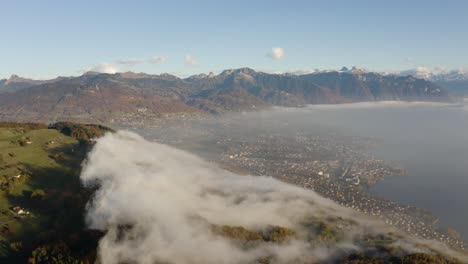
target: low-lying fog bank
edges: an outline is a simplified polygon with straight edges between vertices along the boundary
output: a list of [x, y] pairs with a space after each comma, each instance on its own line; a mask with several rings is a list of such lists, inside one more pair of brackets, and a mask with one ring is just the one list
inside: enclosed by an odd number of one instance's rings
[[[371, 246], [357, 242], [379, 234], [389, 236], [391, 229], [379, 222], [335, 203], [318, 195], [314, 192], [278, 181], [270, 177], [252, 176], [242, 176], [222, 169], [196, 156], [169, 146], [148, 141], [131, 132], [118, 132], [99, 139], [90, 154], [82, 172], [81, 178], [85, 185], [95, 185], [99, 188], [87, 209], [87, 221], [90, 227], [109, 231], [99, 243], [99, 257], [102, 263], [136, 262], [141, 263], [250, 263], [266, 258], [271, 263], [301, 263], [336, 259], [347, 252], [364, 250]], [[264, 243], [240, 244], [213, 231], [213, 226], [241, 226], [250, 230], [263, 230], [269, 226], [280, 226], [294, 231], [290, 238], [280, 243]], [[401, 247], [407, 252], [431, 251], [425, 245], [449, 252], [445, 247], [435, 242], [423, 241], [392, 235], [386, 239], [387, 246]], [[335, 237], [326, 243], [318, 242], [319, 227], [329, 224]]]
[[[454, 228], [466, 238], [468, 234], [468, 208], [465, 203], [468, 199], [468, 162], [468, 107], [466, 98], [464, 103], [454, 104], [422, 102], [386, 102], [333, 105], [313, 105], [302, 108], [277, 108], [267, 111], [253, 112], [237, 114], [228, 114], [218, 117], [192, 121], [170, 122], [160, 126], [153, 127], [149, 124], [134, 129], [146, 137], [189, 150], [210, 159], [216, 159], [222, 150], [216, 151], [210, 139], [218, 137], [231, 138], [242, 137], [248, 139], [252, 135], [265, 134], [280, 134], [286, 136], [294, 136], [301, 133], [332, 134], [351, 136], [368, 137], [380, 143], [373, 151], [376, 157], [391, 161], [397, 162], [407, 170], [408, 177], [400, 178], [390, 178], [372, 189], [373, 193], [406, 204], [428, 209], [441, 219], [444, 226]], [[435, 197], [434, 192], [439, 193]]]

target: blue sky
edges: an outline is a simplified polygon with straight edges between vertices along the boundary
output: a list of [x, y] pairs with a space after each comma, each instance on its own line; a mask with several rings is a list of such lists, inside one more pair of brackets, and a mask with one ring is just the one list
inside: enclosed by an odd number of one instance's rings
[[[95, 69], [157, 73], [167, 72], [183, 76], [202, 72], [219, 71], [227, 68], [250, 67], [265, 71], [294, 71], [312, 69], [336, 69], [342, 66], [356, 66], [378, 71], [408, 69], [420, 65], [453, 69], [468, 66], [468, 1], [293, 1], [247, 1], [243, 0], [229, 1], [99, 1], [5, 0], [0, 2], [0, 79], [13, 74], [36, 78], [49, 78], [57, 76], [79, 75], [85, 70]], [[273, 48], [282, 48], [277, 50], [276, 59], [271, 53]]]

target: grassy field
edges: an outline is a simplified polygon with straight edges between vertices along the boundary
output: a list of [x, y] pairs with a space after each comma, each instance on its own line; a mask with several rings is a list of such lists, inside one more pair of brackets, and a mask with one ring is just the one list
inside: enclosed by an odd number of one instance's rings
[[[78, 176], [80, 166], [85, 154], [85, 149], [75, 138], [65, 135], [54, 129], [45, 129], [31, 130], [20, 128], [0, 128], [0, 239], [2, 247], [0, 249], [0, 257], [4, 257], [17, 250], [16, 246], [25, 247], [46, 230], [53, 229], [57, 219], [51, 219], [58, 217], [60, 210], [68, 207], [62, 207], [67, 197], [73, 197], [73, 192], [81, 192]], [[70, 210], [76, 210], [76, 214], [81, 213], [80, 207]], [[78, 223], [66, 223], [70, 225], [82, 226]], [[80, 215], [76, 221], [81, 223], [82, 219]], [[66, 212], [72, 216], [75, 212]]]

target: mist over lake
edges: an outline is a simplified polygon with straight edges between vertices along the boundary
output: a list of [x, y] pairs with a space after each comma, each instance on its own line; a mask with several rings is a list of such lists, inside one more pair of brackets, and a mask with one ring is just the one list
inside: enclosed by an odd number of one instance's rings
[[352, 135], [367, 136], [375, 139], [380, 143], [371, 150], [376, 157], [395, 162], [401, 165], [407, 172], [406, 176], [388, 177], [370, 189], [373, 194], [381, 197], [390, 199], [406, 205], [411, 205], [429, 210], [440, 219], [442, 227], [451, 227], [457, 230], [466, 239], [468, 235], [468, 114], [466, 106], [459, 105], [386, 103], [364, 104], [337, 106], [313, 106], [308, 109], [305, 122], [311, 122], [318, 125], [324, 125]]
[[445, 228], [452, 227], [467, 239], [468, 235], [468, 152], [468, 113], [466, 104], [420, 103], [390, 102], [332, 105], [315, 105], [302, 108], [276, 108], [272, 110], [239, 114], [229, 114], [219, 118], [185, 123], [185, 128], [166, 126], [160, 127], [155, 130], [144, 129], [143, 134], [149, 134], [158, 138], [164, 133], [169, 140], [181, 139], [179, 146], [206, 157], [210, 159], [219, 156], [220, 152], [212, 152], [208, 138], [221, 134], [226, 138], [240, 136], [254, 139], [253, 135], [263, 134], [293, 136], [298, 133], [325, 134], [334, 134], [346, 136], [367, 138], [378, 144], [372, 144], [368, 151], [376, 158], [397, 164], [407, 172], [405, 176], [387, 177], [382, 181], [370, 188], [369, 192], [376, 196], [398, 202], [403, 205], [415, 206], [430, 211], [440, 219], [440, 225]]

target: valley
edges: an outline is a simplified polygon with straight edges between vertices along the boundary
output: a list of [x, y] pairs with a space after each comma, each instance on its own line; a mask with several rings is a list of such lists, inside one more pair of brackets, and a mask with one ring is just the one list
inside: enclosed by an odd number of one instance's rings
[[[312, 190], [342, 205], [383, 220], [387, 225], [396, 227], [406, 233], [426, 239], [437, 240], [460, 250], [465, 250], [466, 242], [455, 232], [451, 232], [439, 224], [440, 220], [429, 211], [412, 206], [400, 204], [390, 200], [377, 197], [368, 192], [369, 188], [388, 177], [405, 177], [406, 171], [397, 165], [375, 158], [369, 153], [369, 149], [379, 143], [369, 138], [353, 137], [330, 131], [313, 129], [314, 133], [310, 133], [307, 125], [301, 126], [289, 124], [277, 124], [269, 118], [263, 117], [261, 126], [251, 126], [248, 115], [244, 117], [220, 119], [213, 121], [183, 121], [163, 124], [155, 128], [128, 128], [138, 131], [147, 137], [160, 142], [197, 153], [229, 170], [248, 175], [271, 176], [285, 182]], [[280, 120], [285, 120], [280, 114], [276, 117]], [[291, 132], [289, 125], [293, 126], [295, 132]], [[255, 113], [251, 118], [255, 120]]]
[[[59, 123], [51, 125], [3, 123], [0, 129], [2, 190], [0, 191], [1, 211], [0, 219], [2, 226], [0, 260], [22, 260], [29, 259], [29, 263], [48, 263], [52, 261], [92, 263], [96, 257], [97, 241], [104, 235], [103, 230], [87, 229], [83, 221], [85, 206], [95, 189], [83, 187], [79, 179], [80, 165], [96, 139], [110, 129], [104, 127], [69, 123]], [[432, 218], [425, 213], [414, 208], [406, 208], [368, 196], [362, 189], [376, 180], [400, 169], [362, 155], [362, 148], [370, 143], [367, 139], [349, 138], [343, 143], [343, 138], [332, 136], [303, 135], [293, 138], [271, 135], [266, 137], [260, 134], [258, 138], [216, 138], [214, 143], [215, 149], [205, 149], [205, 153], [214, 153], [222, 149], [217, 162], [225, 169], [257, 175], [269, 175], [298, 186], [311, 189], [343, 205], [381, 219], [386, 219], [387, 224], [400, 228], [398, 221], [420, 221], [428, 224]], [[237, 242], [244, 247], [256, 247], [263, 244], [280, 243], [307, 236], [315, 243], [332, 246], [347, 237], [348, 229], [358, 228], [358, 224], [351, 220], [334, 218], [331, 210], [326, 224], [320, 216], [306, 221], [303, 226], [318, 232], [307, 234], [279, 226], [271, 226], [262, 231], [247, 229], [241, 226], [214, 226], [213, 233]], [[390, 258], [413, 259], [442, 261], [445, 257], [435, 249], [432, 254], [409, 254], [391, 245], [404, 238], [397, 234], [390, 232], [377, 235], [372, 233], [362, 233], [357, 243], [366, 250], [361, 253], [341, 256], [339, 264], [352, 260], [380, 261]], [[348, 155], [355, 157], [351, 163], [355, 168], [346, 169], [351, 174], [344, 173], [333, 159], [350, 159]], [[433, 236], [425, 238], [437, 239], [460, 251], [464, 246], [452, 238], [446, 240]], [[346, 180], [376, 169], [381, 172], [368, 175], [367, 181], [363, 178], [362, 186], [353, 181]], [[424, 230], [432, 230], [433, 226], [429, 225], [422, 230], [408, 230], [404, 233], [425, 237]], [[389, 223], [387, 216], [394, 214], [395, 223]], [[264, 257], [257, 263], [268, 263], [269, 256]], [[376, 245], [380, 248], [377, 253], [373, 249]], [[306, 162], [312, 158], [318, 161]]]

